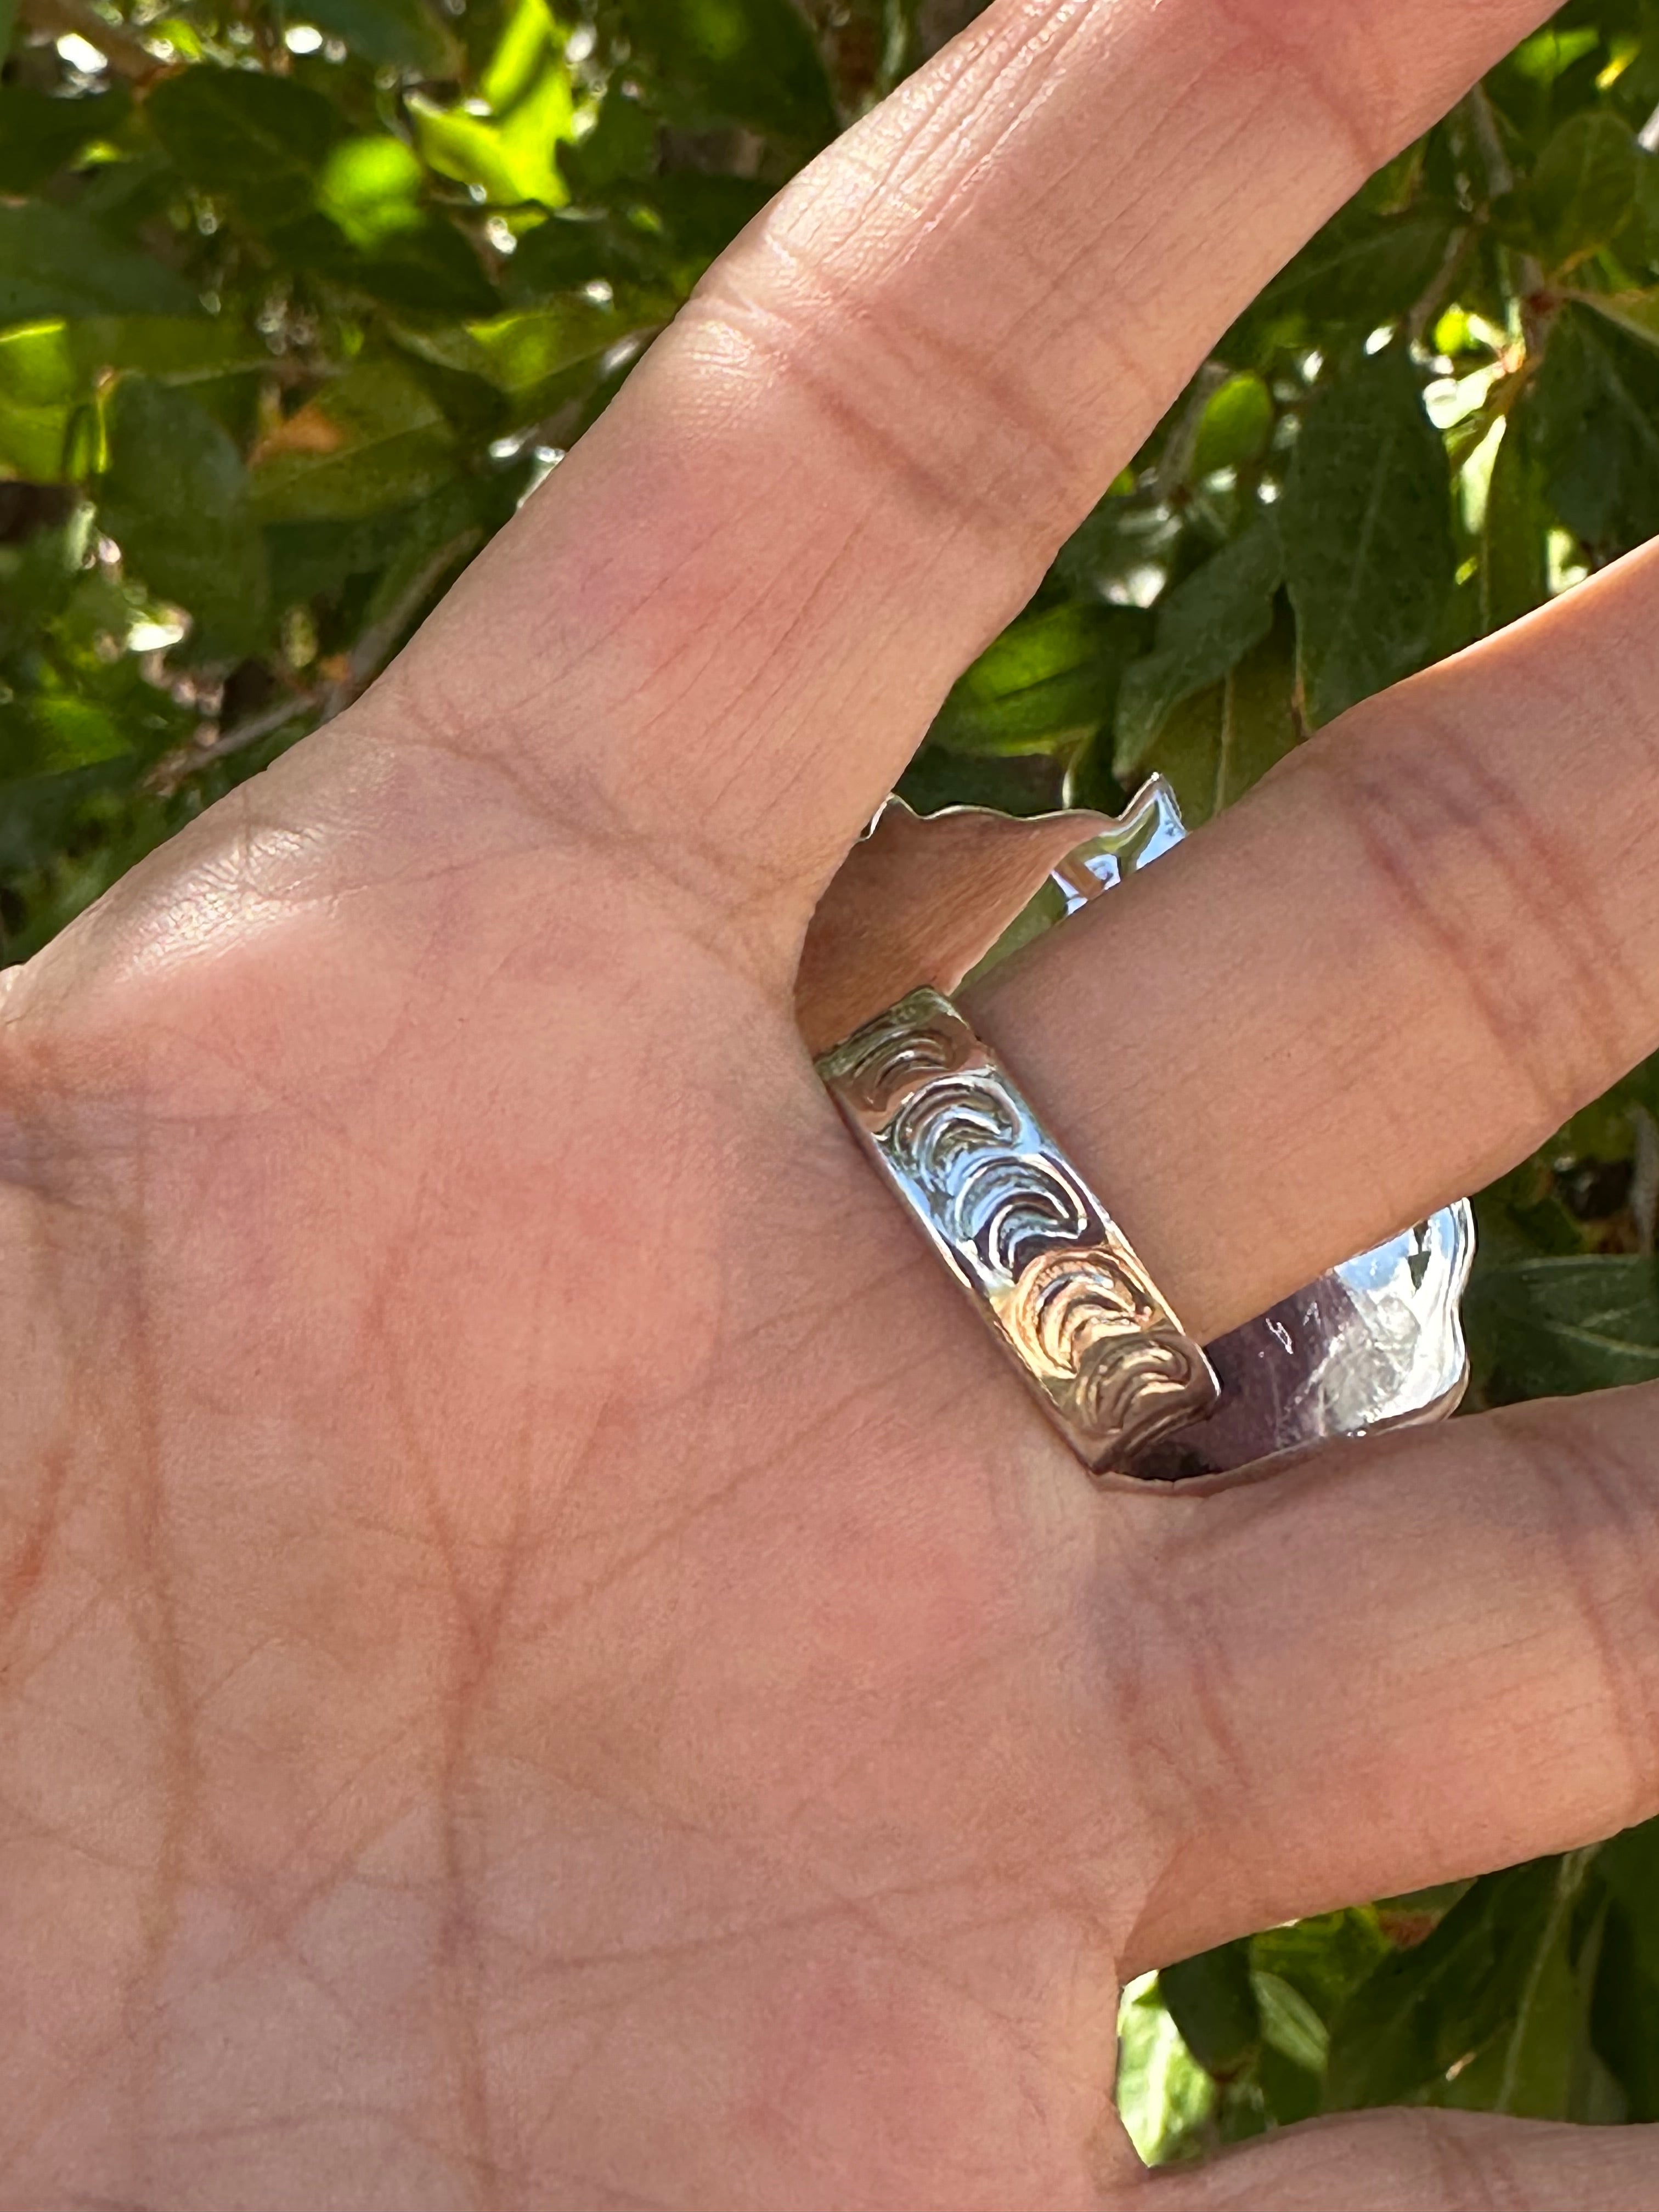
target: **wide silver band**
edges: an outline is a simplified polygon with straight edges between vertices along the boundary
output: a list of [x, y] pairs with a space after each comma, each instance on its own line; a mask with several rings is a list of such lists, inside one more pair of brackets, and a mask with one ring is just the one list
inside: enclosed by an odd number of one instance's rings
[[997, 1057], [942, 993], [923, 988], [866, 1024], [818, 1062], [819, 1073], [857, 1136], [1084, 1462], [1095, 1472], [1126, 1474], [1158, 1441], [1208, 1414], [1218, 1402], [1218, 1381], [1201, 1348], [1186, 1334], [1109, 1212], [1040, 1122]]
[[[940, 1210], [957, 1139], [987, 1147], [987, 1193], [1000, 1175], [1016, 1189], [1024, 1159], [1053, 1163], [1077, 1209], [1050, 1213], [1059, 1252], [1080, 1250], [1082, 1211], [1101, 1229], [1102, 1296], [1079, 1291], [1083, 1334], [1108, 1347], [1091, 1358], [1128, 1379], [1122, 1386], [1134, 1399], [1185, 1336], [1100, 1201], [1037, 1126], [1028, 1105], [947, 998], [934, 991], [914, 994], [820, 1060], [820, 1069], [860, 1137], [1038, 1391], [1042, 1401], [1089, 1465], [1156, 1483], [1220, 1480], [1343, 1437], [1366, 1435], [1443, 1419], [1462, 1399], [1469, 1371], [1460, 1311], [1475, 1248], [1473, 1208], [1461, 1200], [1337, 1267], [1208, 1346], [1189, 1376], [1194, 1409], [1176, 1414], [1182, 1389], [1147, 1395], [1127, 1425], [1078, 1419], [1079, 1396], [1065, 1358], [1054, 1362], [1041, 1330], [1018, 1336], [1032, 1310], [1013, 1295], [1020, 1269], [991, 1268], [974, 1240], [959, 1236], [966, 1215]], [[1185, 830], [1171, 787], [1154, 775], [1117, 819], [1094, 823], [972, 970], [974, 977], [1176, 848]], [[898, 1125], [896, 1111], [912, 1094], [902, 1086], [887, 1111], [848, 1092], [848, 1071], [867, 1051], [917, 1090], [928, 1070], [943, 1082], [947, 1053], [959, 1051], [980, 1094], [977, 1133], [963, 1121], [924, 1174], [904, 1169], [895, 1147], [909, 1144], [915, 1119]], [[1139, 1353], [1122, 1340], [1125, 1316], [1139, 1310], [1151, 1322], [1152, 1348]], [[867, 835], [918, 820], [899, 799], [890, 799]], [[1063, 1300], [1046, 1323], [1054, 1345], [1073, 1341], [1058, 1322], [1070, 1306]], [[1003, 821], [975, 808], [951, 808], [945, 815]], [[919, 1029], [908, 1008], [932, 1010]], [[939, 978], [954, 989], [960, 969]]]

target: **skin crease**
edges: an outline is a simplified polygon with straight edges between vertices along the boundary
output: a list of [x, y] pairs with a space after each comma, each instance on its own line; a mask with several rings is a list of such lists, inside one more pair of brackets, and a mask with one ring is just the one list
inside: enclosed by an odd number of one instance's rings
[[[794, 1024], [793, 976], [809, 914], [938, 699], [1249, 293], [1333, 204], [1540, 17], [1534, 0], [1361, 0], [1334, 21], [1313, 0], [1006, 1], [787, 196], [367, 700], [160, 853], [0, 992], [0, 1951], [8, 2000], [0, 2204], [201, 2207], [1636, 2207], [1655, 2194], [1648, 2139], [1419, 2113], [1316, 2124], [1193, 2174], [1143, 2177], [1109, 2111], [1119, 1978], [1249, 1927], [1583, 1842], [1656, 1809], [1653, 1400], [1625, 1393], [1355, 1449], [1227, 1497], [1185, 1503], [1093, 1492], [860, 1162], [817, 1088]], [[1604, 940], [1654, 973], [1652, 689], [1613, 670], [1607, 630], [1645, 651], [1652, 573], [1638, 558], [1512, 635], [1352, 717], [1214, 830], [995, 981], [986, 1024], [1072, 1124], [1179, 1309], [1207, 1334], [1516, 1151], [1659, 1040], [1652, 997], [1525, 996], [1536, 966], [1588, 974]], [[1538, 673], [1575, 647], [1581, 777], [1613, 790], [1617, 865], [1592, 873], [1589, 802], [1554, 849], [1565, 901], [1522, 897], [1528, 824], [1486, 746], [1555, 747], [1561, 701]], [[1365, 947], [1367, 1081], [1402, 1038], [1465, 1041], [1444, 1093], [1395, 1092], [1373, 1129], [1344, 1026]], [[1170, 1022], [1219, 912], [1258, 960], [1238, 1022]], [[1465, 781], [1454, 833], [1423, 842], [1374, 792], [1449, 752]], [[1288, 1139], [1342, 1125], [1308, 1199]], [[1284, 901], [1322, 890], [1321, 951]], [[1090, 994], [1134, 976], [1138, 1020]]]

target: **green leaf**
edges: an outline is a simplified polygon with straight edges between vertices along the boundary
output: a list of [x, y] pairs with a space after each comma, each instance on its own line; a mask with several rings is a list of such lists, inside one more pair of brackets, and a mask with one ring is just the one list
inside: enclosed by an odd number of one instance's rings
[[1265, 1931], [1251, 1939], [1251, 1960], [1255, 1970], [1272, 1973], [1300, 1993], [1312, 2006], [1322, 2021], [1327, 2023], [1346, 1996], [1389, 1955], [1389, 1948], [1374, 1908], [1366, 1906], [1314, 1917]]
[[656, 118], [633, 81], [617, 76], [606, 88], [592, 129], [580, 140], [561, 147], [560, 161], [580, 197], [602, 197], [618, 182], [648, 178], [655, 165], [659, 134]]
[[1650, 1820], [1624, 1830], [1603, 1844], [1596, 1856], [1596, 1872], [1628, 1916], [1630, 1933], [1641, 1968], [1659, 1984], [1659, 1820]]
[[813, 149], [835, 136], [839, 121], [817, 47], [800, 13], [787, 0], [629, 0], [623, 11], [636, 50], [651, 65], [678, 121], [692, 129], [735, 122]]
[[649, 204], [665, 228], [676, 250], [698, 269], [720, 253], [762, 210], [774, 195], [763, 179], [678, 171], [650, 181], [641, 189], [640, 198]]
[[1328, 2057], [1329, 2039], [1326, 2025], [1308, 1999], [1291, 1984], [1268, 1971], [1253, 1970], [1251, 1978], [1263, 2043], [1303, 2069], [1318, 2077], [1323, 2075]]
[[1261, 2045], [1255, 2065], [1256, 2083], [1272, 2118], [1282, 2125], [1314, 2117], [1321, 2109], [1328, 2040], [1325, 2023], [1310, 2002], [1294, 1986], [1269, 1972], [1255, 1971], [1251, 1978], [1261, 2023]]
[[1589, 308], [1621, 331], [1637, 338], [1645, 346], [1659, 350], [1659, 288], [1607, 294], [1576, 290], [1570, 296], [1575, 303]]
[[84, 386], [72, 358], [66, 325], [48, 324], [0, 334], [0, 468], [36, 483], [57, 482], [65, 475], [70, 463], [70, 425]]
[[1211, 2075], [1221, 2080], [1239, 2073], [1252, 2062], [1262, 2037], [1263, 2024], [1246, 1942], [1228, 1944], [1163, 1969], [1158, 1975], [1158, 1990], [1189, 2050]]
[[1126, 781], [1139, 770], [1161, 735], [1174, 708], [1224, 678], [1269, 632], [1283, 567], [1278, 530], [1271, 516], [1264, 516], [1166, 594], [1158, 604], [1155, 650], [1127, 669], [1117, 696], [1114, 772]]
[[187, 385], [270, 368], [271, 350], [258, 336], [228, 317], [137, 316], [88, 318], [67, 325], [69, 348], [82, 384], [88, 386], [104, 372], [130, 369], [171, 384]]
[[503, 289], [514, 306], [531, 306], [580, 289], [597, 280], [625, 283], [660, 276], [662, 262], [660, 241], [648, 238], [609, 213], [563, 210], [550, 216], [521, 239], [504, 272]]
[[502, 120], [480, 117], [459, 108], [443, 109], [420, 97], [411, 97], [407, 103], [422, 157], [441, 174], [482, 187], [489, 203], [511, 208], [531, 202], [552, 210], [565, 202], [568, 191], [556, 162], [557, 149], [574, 131], [574, 106], [568, 79], [561, 67], [546, 68], [535, 89]]
[[1659, 354], [1598, 312], [1593, 316], [1575, 304], [1559, 313], [1531, 401], [1532, 442], [1547, 471], [1548, 501], [1563, 523], [1589, 545], [1608, 556], [1628, 550], [1659, 532]]
[[1553, 83], [1577, 61], [1598, 49], [1601, 33], [1592, 26], [1569, 29], [1546, 27], [1522, 43], [1508, 60], [1508, 66], [1528, 80], [1543, 87]]
[[148, 115], [158, 138], [183, 174], [204, 191], [234, 196], [246, 219], [264, 228], [292, 219], [310, 206], [319, 173], [343, 129], [335, 110], [321, 94], [287, 79], [253, 71], [196, 66], [160, 82], [148, 101]]
[[17, 12], [17, 0], [0, 0], [0, 60], [3, 60], [9, 49], [15, 31]]
[[1475, 1348], [1492, 1359], [1508, 1383], [1529, 1396], [1561, 1395], [1659, 1378], [1659, 1261], [1641, 1255], [1518, 1257], [1479, 1267], [1468, 1298], [1468, 1322]]
[[1259, 374], [1247, 371], [1230, 377], [1214, 392], [1204, 410], [1194, 446], [1191, 477], [1199, 481], [1221, 470], [1243, 468], [1261, 457], [1267, 447], [1275, 423], [1275, 408], [1268, 386]]
[[1558, 129], [1541, 154], [1531, 180], [1529, 210], [1536, 251], [1547, 270], [1559, 276], [1608, 246], [1629, 217], [1635, 204], [1639, 167], [1646, 159], [1628, 127], [1609, 112], [1595, 110], [1571, 114]]
[[1300, 741], [1293, 704], [1294, 666], [1287, 623], [1279, 626], [1220, 682], [1175, 708], [1162, 722], [1158, 738], [1123, 781], [1156, 770], [1170, 781], [1188, 827], [1198, 827], [1238, 798]]
[[404, 332], [404, 343], [441, 369], [483, 380], [506, 397], [509, 427], [534, 422], [581, 391], [592, 380], [613, 346], [672, 312], [672, 302], [624, 297], [606, 307], [578, 295], [563, 297], [545, 306], [471, 325], [465, 329]]
[[1423, 411], [1417, 373], [1403, 347], [1352, 362], [1316, 396], [1304, 425], [1280, 509], [1286, 579], [1297, 617], [1299, 675], [1310, 722], [1316, 727], [1422, 665], [1435, 641], [1455, 584], [1447, 459], [1443, 444]]
[[1558, 1862], [1544, 1859], [1479, 1881], [1420, 1943], [1390, 1956], [1352, 1994], [1332, 2024], [1326, 2094], [1328, 2109], [1352, 2109], [1399, 2102], [1430, 2091], [1454, 2069], [1466, 2064], [1520, 2016], [1524, 1993], [1540, 1954], [1557, 1936]]
[[108, 413], [110, 461], [98, 494], [100, 526], [120, 544], [128, 564], [158, 596], [186, 608], [198, 623], [193, 648], [201, 658], [235, 657], [252, 648], [263, 630], [268, 602], [264, 546], [249, 507], [245, 467], [234, 443], [205, 409], [184, 391], [140, 377], [127, 377], [118, 386]]
[[1577, 2059], [1586, 2039], [1589, 1990], [1578, 1967], [1581, 1937], [1575, 1929], [1573, 1910], [1592, 1852], [1570, 1853], [1557, 1863], [1548, 1912], [1529, 1936], [1518, 1987], [1506, 2016], [1495, 2033], [1466, 2063], [1451, 2071], [1435, 2100], [1443, 2106], [1560, 2121], [1571, 2117]]
[[1269, 287], [1249, 322], [1292, 312], [1316, 319], [1323, 330], [1346, 325], [1367, 332], [1407, 313], [1428, 290], [1462, 232], [1462, 217], [1455, 207], [1432, 205], [1398, 214], [1382, 215], [1352, 205], [1330, 222]]
[[1107, 720], [1121, 671], [1143, 634], [1141, 622], [1126, 611], [1064, 605], [1021, 617], [986, 651], [951, 690], [929, 732], [931, 743], [950, 752], [966, 753], [1062, 752], [1077, 747]]
[[1159, 1996], [1155, 1978], [1126, 1990], [1120, 2010], [1116, 2102], [1122, 2122], [1142, 2160], [1152, 2165], [1166, 2158], [1183, 2137], [1200, 2129], [1213, 2112], [1217, 2098], [1214, 2079], [1195, 2061]]
[[422, 319], [488, 317], [501, 307], [500, 297], [485, 275], [473, 247], [454, 224], [441, 216], [416, 214], [414, 227], [391, 231], [368, 252], [356, 252], [331, 218], [315, 211], [270, 232], [268, 241], [284, 258], [337, 286]]
[[1592, 2003], [1591, 2028], [1596, 2051], [1624, 2090], [1630, 2119], [1648, 2123], [1659, 2118], [1659, 1821], [1650, 1820], [1614, 1836], [1597, 1854], [1595, 1871], [1609, 1893], [1610, 1911]]
[[146, 253], [106, 233], [82, 216], [42, 200], [12, 207], [0, 205], [0, 325], [92, 316], [143, 314], [190, 316], [201, 313], [198, 296], [185, 281]]
[[1643, 1959], [1637, 1926], [1627, 1909], [1617, 1901], [1610, 1905], [1599, 1967], [1590, 2006], [1590, 2034], [1596, 2054], [1618, 2084], [1626, 2102], [1620, 2118], [1641, 2124], [1659, 2120], [1659, 1982]]
[[56, 777], [92, 764], [118, 759], [131, 749], [113, 716], [98, 702], [64, 690], [52, 690], [32, 698], [0, 703], [0, 812], [13, 797], [7, 787], [13, 777]]
[[1547, 540], [1553, 520], [1547, 496], [1546, 471], [1528, 444], [1524, 401], [1504, 428], [1492, 468], [1482, 526], [1480, 559], [1480, 626], [1484, 634], [1492, 633], [1543, 605], [1548, 597]]
[[317, 204], [355, 246], [369, 250], [400, 232], [416, 228], [422, 221], [420, 198], [426, 177], [418, 156], [401, 139], [383, 133], [349, 138], [337, 144], [328, 155], [317, 184]]
[[0, 83], [0, 194], [21, 197], [36, 190], [92, 140], [108, 137], [118, 129], [131, 108], [131, 97], [124, 85], [95, 94], [69, 97], [52, 96], [22, 86]]
[[492, 486], [484, 479], [472, 478], [451, 482], [410, 512], [398, 534], [396, 550], [378, 577], [362, 612], [362, 635], [367, 638], [383, 631], [374, 659], [377, 665], [387, 657], [511, 509], [512, 501], [498, 501], [500, 511], [490, 513]]
[[544, 0], [515, 0], [495, 48], [478, 82], [477, 93], [496, 116], [505, 116], [534, 91], [545, 70], [560, 61], [560, 45], [556, 26]]
[[413, 371], [387, 356], [366, 356], [330, 384], [263, 442], [254, 458], [250, 491], [255, 512], [264, 522], [362, 519], [433, 489], [450, 474], [453, 465], [454, 434], [427, 388]]
[[421, 0], [305, 0], [305, 15], [321, 29], [341, 40], [355, 52], [371, 63], [434, 78], [456, 76], [461, 65], [460, 47], [451, 32]]
[[394, 238], [356, 263], [349, 280], [369, 297], [408, 314], [450, 318], [489, 317], [500, 308], [500, 297], [484, 273], [474, 248], [452, 222], [435, 216], [425, 220], [417, 229]]
[[[373, 577], [397, 558], [411, 530], [417, 528], [426, 502], [418, 501], [354, 521], [322, 520], [271, 524], [264, 529], [273, 605], [286, 607], [336, 592], [351, 579]], [[442, 496], [447, 485], [433, 496]]]

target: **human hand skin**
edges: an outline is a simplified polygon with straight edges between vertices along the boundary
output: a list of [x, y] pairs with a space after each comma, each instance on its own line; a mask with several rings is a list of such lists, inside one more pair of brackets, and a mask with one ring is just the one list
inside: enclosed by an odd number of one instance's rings
[[[797, 1034], [793, 981], [813, 907], [960, 666], [1000, 626], [1235, 312], [1318, 221], [1545, 13], [1533, 0], [1005, 0], [799, 182], [726, 260], [604, 418], [357, 708], [213, 811], [0, 989], [0, 1966], [7, 1994], [0, 2204], [204, 2208], [1012, 2208], [1638, 2207], [1656, 2194], [1649, 2137], [1415, 2112], [1297, 2128], [1198, 2172], [1143, 2176], [1110, 2112], [1119, 1980], [1249, 1927], [1582, 1843], [1657, 1810], [1654, 1398], [1628, 1392], [1357, 1448], [1203, 1501], [1098, 1494], [1048, 1431], [838, 1127]], [[1659, 1040], [1655, 563], [1638, 555], [1524, 625], [1348, 716], [1163, 865], [994, 978], [975, 1014], [1112, 1203], [1179, 1312], [1206, 1337], [1522, 1154]]]

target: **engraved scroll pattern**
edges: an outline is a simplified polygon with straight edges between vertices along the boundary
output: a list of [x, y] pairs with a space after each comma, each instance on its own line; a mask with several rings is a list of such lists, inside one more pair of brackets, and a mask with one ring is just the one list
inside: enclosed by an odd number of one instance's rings
[[1122, 1468], [1164, 1436], [1212, 1411], [1217, 1384], [1202, 1352], [1180, 1328], [1116, 1225], [1042, 1130], [1003, 1070], [945, 997], [920, 989], [848, 1039], [820, 1064], [832, 1092], [948, 1251], [963, 1281], [985, 1300], [1022, 1364], [1096, 1468]]

